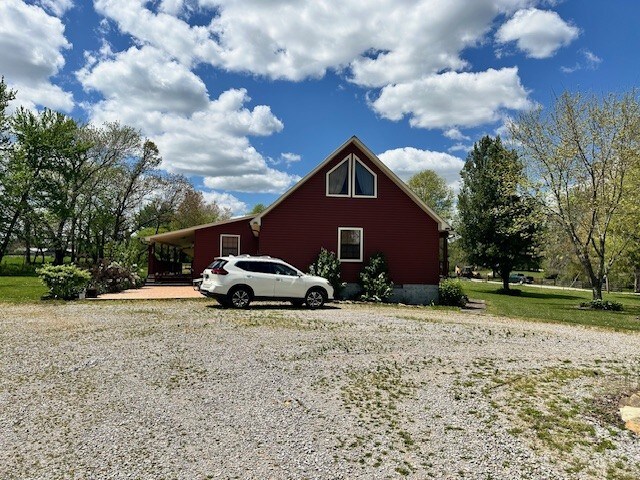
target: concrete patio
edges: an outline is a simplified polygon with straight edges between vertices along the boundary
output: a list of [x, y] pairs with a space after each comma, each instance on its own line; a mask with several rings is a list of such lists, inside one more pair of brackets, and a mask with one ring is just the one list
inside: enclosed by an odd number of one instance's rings
[[177, 299], [204, 298], [200, 293], [194, 290], [192, 286], [180, 286], [165, 285], [161, 286], [145, 286], [139, 289], [132, 289], [117, 293], [102, 294], [98, 298], [93, 300], [138, 300], [161, 299]]

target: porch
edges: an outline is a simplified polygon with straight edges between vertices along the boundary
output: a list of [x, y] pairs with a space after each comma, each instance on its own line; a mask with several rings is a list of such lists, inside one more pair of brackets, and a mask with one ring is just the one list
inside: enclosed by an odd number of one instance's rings
[[146, 285], [191, 285], [194, 277], [193, 266], [194, 244], [194, 231], [188, 228], [188, 231], [169, 232], [148, 237], [148, 272]]

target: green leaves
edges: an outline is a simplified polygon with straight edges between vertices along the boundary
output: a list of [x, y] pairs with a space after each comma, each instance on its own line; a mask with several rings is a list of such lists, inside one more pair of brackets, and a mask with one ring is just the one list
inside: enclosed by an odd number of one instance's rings
[[328, 280], [334, 289], [334, 294], [337, 298], [344, 287], [344, 285], [341, 279], [341, 265], [335, 253], [329, 251], [322, 247], [321, 250], [316, 260], [309, 267], [309, 274], [322, 277]]
[[363, 290], [361, 297], [362, 300], [380, 302], [385, 301], [393, 292], [393, 285], [388, 276], [388, 270], [386, 260], [383, 253], [375, 253], [369, 258], [369, 262], [360, 273], [359, 278], [359, 283]]
[[[458, 231], [461, 237], [460, 242], [471, 263], [487, 265], [496, 270], [505, 278], [514, 267], [534, 262], [538, 256], [538, 246], [543, 224], [541, 214], [534, 201], [523, 193], [525, 181], [522, 164], [515, 151], [508, 150], [503, 146], [499, 137], [493, 138], [486, 136], [475, 144], [467, 159], [461, 174], [463, 183], [458, 199], [458, 205], [460, 220]], [[504, 287], [508, 288], [508, 280]]]
[[421, 200], [435, 211], [440, 216], [448, 221], [453, 217], [453, 205], [454, 197], [453, 190], [447, 185], [445, 180], [434, 171], [428, 169], [417, 173], [411, 177], [407, 183], [409, 187]]
[[440, 283], [438, 287], [439, 298], [438, 302], [440, 305], [464, 307], [468, 301], [468, 297], [464, 293], [461, 282], [457, 279], [443, 279]]
[[91, 278], [90, 273], [85, 270], [80, 269], [74, 265], [59, 265], [55, 266], [48, 264], [37, 270], [37, 272], [44, 284], [48, 287], [50, 295], [54, 298], [69, 300], [77, 298], [78, 294], [85, 289]]

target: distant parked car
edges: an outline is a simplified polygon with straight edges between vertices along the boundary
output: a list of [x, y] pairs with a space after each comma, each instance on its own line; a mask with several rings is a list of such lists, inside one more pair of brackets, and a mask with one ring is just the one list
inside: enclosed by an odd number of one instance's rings
[[202, 282], [197, 282], [197, 288], [203, 295], [215, 298], [223, 307], [248, 308], [252, 300], [280, 300], [289, 301], [295, 306], [301, 306], [305, 303], [310, 309], [320, 308], [327, 302], [333, 300], [334, 292], [333, 288], [327, 279], [306, 274], [285, 262], [279, 259], [266, 256], [257, 256], [241, 255], [216, 258], [203, 272]]
[[533, 282], [533, 277], [524, 275], [525, 274], [519, 273], [512, 273], [509, 277], [509, 283], [528, 284], [532, 284]]
[[460, 276], [468, 278], [481, 278], [480, 274], [474, 267], [470, 266], [463, 266], [461, 270]]

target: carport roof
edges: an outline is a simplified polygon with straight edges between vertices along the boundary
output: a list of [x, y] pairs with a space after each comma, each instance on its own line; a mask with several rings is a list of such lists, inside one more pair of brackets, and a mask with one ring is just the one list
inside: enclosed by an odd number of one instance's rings
[[188, 248], [193, 246], [196, 230], [245, 220], [248, 221], [255, 217], [252, 215], [234, 218], [227, 220], [200, 225], [178, 230], [167, 232], [145, 237], [145, 240], [150, 243], [159, 243], [166, 244], [182, 248]]

